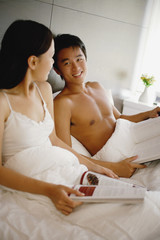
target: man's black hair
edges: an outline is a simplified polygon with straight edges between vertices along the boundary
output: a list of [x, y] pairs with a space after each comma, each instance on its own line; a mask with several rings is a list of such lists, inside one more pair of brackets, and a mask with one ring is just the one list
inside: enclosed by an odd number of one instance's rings
[[57, 62], [57, 58], [59, 51], [65, 48], [74, 47], [79, 47], [82, 51], [84, 54], [86, 59], [87, 59], [87, 55], [85, 46], [81, 39], [78, 37], [74, 35], [68, 34], [61, 34], [57, 35], [54, 39], [55, 45], [54, 64], [54, 68], [58, 69]]

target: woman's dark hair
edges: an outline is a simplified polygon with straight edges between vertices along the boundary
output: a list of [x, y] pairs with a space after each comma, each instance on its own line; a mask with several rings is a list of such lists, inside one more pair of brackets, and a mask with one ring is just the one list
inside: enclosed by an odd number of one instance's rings
[[54, 68], [58, 69], [57, 62], [57, 58], [59, 51], [65, 48], [74, 47], [79, 47], [82, 51], [84, 53], [86, 60], [87, 58], [87, 54], [86, 49], [84, 44], [80, 38], [74, 35], [68, 34], [61, 34], [57, 35], [54, 39], [55, 46], [54, 63]]
[[9, 89], [14, 87], [18, 85], [23, 79], [26, 73], [28, 66], [28, 61], [27, 63], [28, 58], [32, 55], [39, 56], [47, 51], [49, 48], [53, 39], [53, 35], [51, 31], [44, 25], [34, 21], [28, 20], [17, 20], [11, 24], [5, 33], [1, 43], [0, 56], [0, 89]]

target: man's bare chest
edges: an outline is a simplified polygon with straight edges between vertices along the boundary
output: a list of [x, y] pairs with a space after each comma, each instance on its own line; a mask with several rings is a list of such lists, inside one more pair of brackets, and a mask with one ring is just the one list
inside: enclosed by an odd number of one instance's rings
[[94, 97], [88, 96], [81, 96], [83, 97], [76, 98], [72, 107], [71, 114], [71, 124], [77, 126], [91, 126], [101, 121], [105, 118], [111, 114], [110, 105], [106, 100], [104, 100], [100, 97], [92, 98]]

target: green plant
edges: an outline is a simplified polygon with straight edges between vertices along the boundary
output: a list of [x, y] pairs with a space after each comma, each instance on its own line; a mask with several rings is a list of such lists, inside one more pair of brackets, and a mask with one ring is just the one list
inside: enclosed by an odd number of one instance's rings
[[152, 85], [155, 81], [155, 80], [154, 76], [150, 76], [150, 77], [146, 74], [147, 75], [142, 74], [141, 79], [146, 87], [148, 87]]

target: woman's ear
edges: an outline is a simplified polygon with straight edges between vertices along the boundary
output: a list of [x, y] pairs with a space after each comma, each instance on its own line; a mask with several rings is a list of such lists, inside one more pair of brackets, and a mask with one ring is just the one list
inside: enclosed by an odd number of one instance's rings
[[33, 55], [29, 57], [28, 60], [28, 67], [29, 67], [33, 70], [36, 68], [38, 60], [38, 57], [37, 57]]

